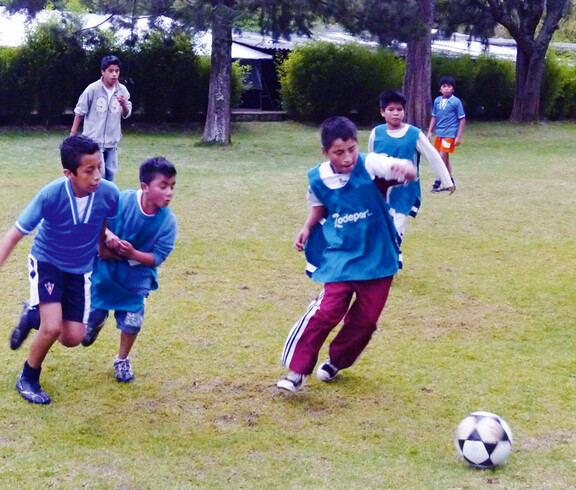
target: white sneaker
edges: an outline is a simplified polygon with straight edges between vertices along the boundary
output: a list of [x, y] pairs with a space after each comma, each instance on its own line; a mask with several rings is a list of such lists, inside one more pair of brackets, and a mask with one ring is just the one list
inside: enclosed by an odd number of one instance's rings
[[317, 377], [320, 381], [327, 382], [334, 380], [340, 370], [334, 366], [331, 361], [327, 361], [318, 368], [317, 373]]
[[278, 381], [277, 386], [278, 388], [295, 393], [301, 388], [304, 383], [305, 379], [304, 375], [300, 374], [290, 371], [285, 377]]

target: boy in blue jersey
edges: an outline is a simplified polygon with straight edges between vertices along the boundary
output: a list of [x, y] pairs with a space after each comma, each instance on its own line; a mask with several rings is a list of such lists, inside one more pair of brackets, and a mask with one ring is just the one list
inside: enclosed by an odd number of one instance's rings
[[[455, 88], [455, 79], [450, 76], [442, 76], [439, 82], [441, 96], [438, 96], [434, 101], [432, 109], [432, 114], [427, 137], [432, 142], [432, 135], [435, 131], [434, 146], [439, 153], [450, 174], [453, 184], [454, 182], [450, 160], [450, 153], [454, 153], [455, 147], [460, 145], [466, 122], [464, 109], [461, 100], [457, 97], [453, 95]], [[442, 190], [442, 184], [438, 179], [433, 183], [432, 192], [438, 192]]]
[[356, 127], [351, 121], [344, 117], [332, 117], [323, 122], [321, 129], [322, 152], [328, 160], [308, 172], [309, 184], [308, 199], [311, 211], [295, 241], [295, 248], [302, 251], [315, 226], [325, 217], [325, 223], [320, 227], [326, 245], [320, 251], [318, 264], [312, 275], [314, 281], [324, 283], [324, 291], [311, 305], [305, 315], [290, 331], [283, 350], [282, 363], [291, 371], [277, 383], [278, 388], [293, 392], [300, 390], [306, 376], [312, 373], [321, 347], [332, 329], [344, 318], [343, 326], [330, 345], [328, 361], [321, 365], [316, 374], [321, 381], [332, 381], [339, 371], [351, 366], [369, 343], [387, 299], [393, 277], [398, 270], [399, 250], [398, 236], [386, 202], [373, 180], [377, 177], [400, 182], [414, 180], [417, 176], [417, 170], [410, 160], [393, 158], [375, 154], [359, 154]]
[[119, 382], [131, 382], [135, 377], [128, 357], [139, 333], [144, 319], [145, 303], [150, 291], [158, 288], [157, 268], [167, 258], [174, 248], [177, 234], [177, 219], [168, 207], [173, 196], [176, 179], [176, 170], [172, 163], [161, 157], [146, 159], [140, 166], [140, 189], [121, 191], [118, 216], [108, 222], [105, 243], [100, 248], [92, 278], [92, 308], [82, 344], [87, 347], [95, 341], [107, 318], [110, 310], [115, 310], [115, 317], [120, 334], [120, 348], [114, 362], [116, 377]]
[[[0, 244], [0, 268], [20, 240], [38, 227], [28, 259], [30, 287], [30, 307], [39, 306], [40, 327], [30, 346], [27, 360], [15, 386], [24, 399], [35, 404], [50, 404], [50, 398], [40, 385], [40, 376], [42, 364], [51, 347], [57, 340], [67, 347], [78, 346], [85, 335], [85, 326], [90, 309], [90, 279], [95, 254], [107, 220], [115, 217], [118, 209], [119, 190], [116, 185], [101, 178], [101, 153], [97, 143], [82, 134], [65, 138], [60, 148], [64, 176], [45, 186], [27, 206], [18, 218], [13, 228], [8, 231]], [[33, 326], [30, 322], [24, 322], [26, 309], [16, 330], [20, 331], [20, 344]]]
[[[381, 114], [386, 123], [374, 128], [369, 136], [368, 151], [387, 155], [392, 157], [412, 159], [418, 168], [419, 154], [423, 155], [430, 165], [442, 188], [452, 194], [455, 189], [448, 171], [439, 154], [419, 128], [415, 127], [404, 122], [406, 99], [400, 92], [390, 90], [381, 93], [379, 98]], [[396, 185], [389, 188], [387, 198], [398, 233], [403, 238], [407, 222], [409, 216], [416, 217], [421, 203], [420, 178], [403, 185]]]

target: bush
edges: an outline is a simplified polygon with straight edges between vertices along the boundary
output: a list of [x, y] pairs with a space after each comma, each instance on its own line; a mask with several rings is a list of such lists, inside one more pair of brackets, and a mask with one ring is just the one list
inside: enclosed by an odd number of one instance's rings
[[543, 117], [555, 120], [576, 118], [576, 67], [571, 63], [560, 63], [553, 53], [547, 59], [543, 77], [541, 96], [541, 115]]
[[[210, 74], [210, 59], [206, 57], [201, 58], [194, 54], [192, 40], [184, 33], [168, 33], [160, 30], [152, 31], [143, 39], [130, 46], [115, 43], [113, 34], [105, 31], [82, 31], [74, 18], [67, 18], [59, 22], [51, 21], [40, 25], [29, 34], [26, 43], [18, 48], [0, 48], [0, 123], [7, 124], [34, 122], [49, 124], [60, 123], [64, 113], [74, 108], [80, 94], [88, 85], [100, 77], [100, 63], [103, 55], [116, 54], [122, 61], [121, 80], [129, 89], [134, 107], [134, 118], [153, 123], [197, 121], [201, 119], [200, 114], [206, 112]], [[232, 68], [232, 106], [240, 104], [244, 86], [244, 70], [235, 62]]]
[[378, 96], [382, 90], [401, 87], [404, 68], [404, 61], [382, 49], [374, 51], [356, 44], [346, 44], [338, 46], [327, 42], [313, 42], [293, 50], [280, 68], [280, 76], [282, 103], [290, 117], [299, 120], [319, 122], [325, 118], [335, 115], [349, 115], [359, 122], [373, 121], [379, 115]]

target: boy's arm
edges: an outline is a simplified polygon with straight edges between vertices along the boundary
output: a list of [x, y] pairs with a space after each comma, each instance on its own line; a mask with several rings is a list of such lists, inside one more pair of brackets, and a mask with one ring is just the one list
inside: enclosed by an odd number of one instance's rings
[[303, 251], [306, 243], [310, 235], [312, 228], [323, 219], [326, 210], [325, 206], [312, 206], [310, 210], [309, 214], [302, 228], [297, 235], [294, 244], [294, 248], [299, 251]]
[[416, 179], [418, 175], [417, 167], [413, 163], [411, 160], [405, 159], [395, 158], [374, 153], [369, 153], [366, 158], [365, 163], [367, 169], [373, 178], [378, 177], [388, 180], [396, 180], [399, 182], [411, 181]]
[[132, 105], [130, 101], [122, 94], [118, 94], [116, 97], [122, 109], [122, 118], [126, 119], [127, 118], [131, 115], [132, 109]]
[[436, 117], [434, 116], [432, 116], [430, 122], [427, 137], [430, 141], [432, 139], [432, 135], [433, 135], [436, 123]]
[[437, 178], [441, 181], [441, 188], [447, 190], [451, 195], [454, 191], [455, 187], [451, 180], [450, 175], [445, 164], [441, 158], [439, 153], [421, 132], [417, 141], [416, 150], [422, 154], [429, 164]]
[[125, 240], [119, 240], [115, 250], [116, 253], [122, 258], [135, 261], [147, 266], [152, 267], [156, 266], [154, 254], [140, 251], [134, 248], [132, 244]]
[[454, 142], [455, 146], [459, 146], [461, 143], [462, 136], [465, 128], [466, 123], [466, 119], [467, 118], [464, 117], [460, 118], [459, 123], [458, 132]]
[[374, 147], [375, 131], [373, 128], [372, 130], [369, 137], [368, 144], [368, 152], [372, 152], [374, 151]]
[[78, 130], [81, 123], [83, 119], [83, 116], [77, 115], [75, 115], [74, 118], [70, 132], [70, 135], [74, 135], [78, 133]]
[[0, 244], [0, 269], [8, 257], [14, 248], [17, 244], [25, 235], [16, 228], [12, 227], [5, 235]]

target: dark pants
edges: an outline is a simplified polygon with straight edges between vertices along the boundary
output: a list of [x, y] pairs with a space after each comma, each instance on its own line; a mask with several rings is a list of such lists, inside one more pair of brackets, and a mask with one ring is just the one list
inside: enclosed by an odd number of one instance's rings
[[[358, 281], [331, 283], [325, 284], [324, 292], [311, 304], [307, 312], [292, 329], [284, 347], [283, 362], [292, 371], [306, 375], [311, 374], [318, 359], [319, 351], [331, 331], [344, 319], [343, 326], [330, 344], [329, 353], [332, 364], [339, 369], [349, 368], [360, 355], [368, 344], [376, 328], [379, 317], [386, 303], [393, 278], [393, 276], [384, 278], [367, 281]], [[355, 298], [350, 306], [354, 294]]]

